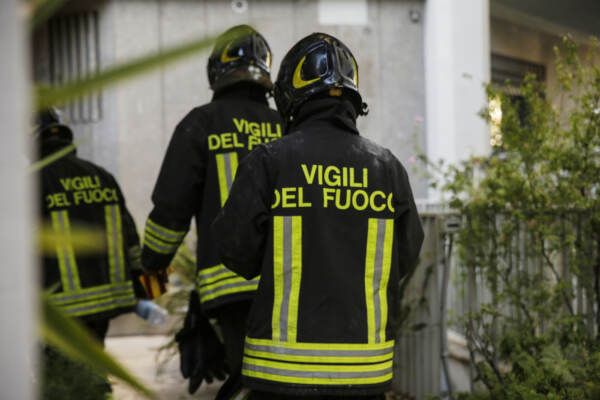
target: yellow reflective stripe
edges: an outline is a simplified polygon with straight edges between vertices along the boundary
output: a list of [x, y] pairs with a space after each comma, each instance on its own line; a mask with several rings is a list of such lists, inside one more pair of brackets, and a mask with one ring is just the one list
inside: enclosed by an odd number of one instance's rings
[[375, 343], [375, 314], [373, 300], [373, 282], [374, 276], [375, 256], [377, 240], [377, 230], [378, 226], [377, 219], [370, 218], [368, 221], [368, 227], [366, 253], [365, 270], [365, 293], [367, 316], [367, 323], [368, 343]]
[[[364, 356], [360, 355], [354, 356], [329, 356], [307, 355], [285, 354], [277, 353], [276, 358], [277, 360], [286, 361], [311, 362], [316, 363], [328, 363], [349, 364], [386, 361], [393, 358], [393, 349], [389, 352], [384, 354], [372, 356]], [[247, 347], [244, 351], [246, 355], [259, 358], [275, 358], [274, 352], [252, 350]]]
[[393, 220], [389, 219], [369, 219], [368, 226], [367, 242], [365, 266], [365, 294], [367, 314], [367, 325], [368, 339], [369, 343], [380, 342], [385, 340], [385, 332], [387, 321], [387, 289], [391, 264], [392, 247], [393, 239]]
[[104, 311], [134, 305], [137, 301], [132, 291], [128, 294], [121, 296], [117, 296], [106, 299], [84, 302], [66, 306], [59, 306], [60, 309], [67, 314], [73, 316], [79, 316], [98, 313]]
[[306, 343], [298, 342], [294, 343], [284, 342], [280, 342], [275, 340], [246, 337], [245, 342], [252, 345], [263, 346], [270, 346], [279, 348], [279, 351], [285, 351], [285, 349], [296, 350], [308, 350], [341, 351], [369, 351], [384, 350], [388, 349], [393, 352], [394, 342], [393, 340], [380, 343]]
[[279, 382], [324, 385], [347, 384], [365, 384], [382, 382], [386, 382], [392, 378], [392, 371], [393, 361], [391, 360], [375, 364], [347, 365], [323, 364], [299, 364], [258, 359], [247, 357], [243, 357], [243, 375]]
[[183, 239], [187, 231], [175, 231], [160, 225], [148, 218], [146, 222], [146, 229], [149, 229], [154, 235], [162, 238], [168, 240], [174, 241]]
[[364, 385], [382, 383], [392, 380], [393, 375], [392, 371], [384, 375], [366, 378], [348, 377], [350, 378], [322, 378], [300, 377], [294, 377], [277, 375], [269, 373], [254, 371], [244, 368], [241, 373], [245, 376], [272, 381], [287, 383], [307, 384], [326, 385], [353, 385], [360, 384]]
[[76, 261], [72, 245], [69, 217], [66, 210], [50, 212], [54, 231], [60, 239], [56, 246], [57, 255], [63, 292], [75, 291], [81, 288]]
[[222, 264], [205, 269], [199, 271], [197, 281], [199, 287], [198, 292], [200, 296], [200, 301], [205, 302], [210, 301], [222, 296], [242, 292], [254, 291], [258, 288], [259, 276], [251, 280], [247, 280], [228, 269]]
[[386, 329], [388, 317], [387, 289], [389, 281], [392, 258], [392, 253], [394, 233], [394, 219], [387, 219], [385, 225], [385, 237], [384, 241], [382, 269], [379, 294], [380, 299], [381, 317], [379, 332], [379, 341], [385, 341], [386, 337]]
[[274, 341], [279, 341], [281, 336], [280, 323], [280, 315], [283, 298], [283, 217], [279, 216], [274, 216], [273, 221], [273, 267], [274, 295], [272, 315], [272, 337]]
[[224, 288], [210, 293], [206, 295], [201, 295], [200, 302], [205, 302], [210, 301], [222, 296], [239, 293], [257, 290], [258, 286], [258, 282], [250, 281], [244, 282], [246, 283], [236, 285], [235, 287]]
[[123, 249], [123, 244], [122, 225], [120, 209], [119, 205], [105, 205], [105, 219], [107, 231], [108, 250], [108, 254], [110, 270], [110, 278], [113, 283], [125, 281], [125, 261]]
[[128, 251], [128, 253], [130, 264], [132, 269], [141, 269], [141, 248], [137, 245], [133, 245], [135, 246], [130, 247]]
[[392, 367], [393, 361], [391, 360], [385, 361], [381, 363], [371, 364], [335, 365], [337, 364], [317, 364], [295, 363], [280, 362], [248, 357], [244, 357], [242, 362], [252, 365], [257, 365], [266, 367], [283, 369], [291, 371], [339, 372], [355, 372], [378, 371], [384, 370]]
[[61, 292], [50, 295], [51, 302], [56, 303], [68, 303], [77, 301], [88, 300], [105, 297], [114, 294], [122, 294], [130, 291], [133, 289], [133, 285], [131, 281], [127, 281], [127, 282], [116, 284], [101, 285], [72, 292]]
[[220, 192], [221, 200], [221, 207], [225, 204], [238, 167], [238, 156], [236, 152], [232, 152], [228, 153], [220, 153], [215, 155], [217, 168], [217, 172]]
[[297, 337], [297, 328], [299, 301], [299, 297], [301, 281], [302, 263], [302, 216], [293, 216], [292, 221], [291, 258], [291, 292], [289, 296], [288, 327], [288, 342], [295, 342]]
[[178, 248], [179, 244], [171, 245], [167, 246], [163, 246], [155, 241], [156, 240], [147, 235], [145, 235], [144, 240], [144, 246], [148, 247], [154, 251], [163, 254], [171, 254], [175, 252], [176, 252], [177, 248]]
[[228, 269], [222, 264], [213, 267], [201, 270], [198, 273], [198, 285], [206, 285], [219, 280], [229, 277], [234, 277], [239, 276]]

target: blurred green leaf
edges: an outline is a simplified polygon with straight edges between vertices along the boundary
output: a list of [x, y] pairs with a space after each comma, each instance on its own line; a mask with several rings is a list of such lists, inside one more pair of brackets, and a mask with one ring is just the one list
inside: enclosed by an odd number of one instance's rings
[[40, 110], [49, 107], [61, 105], [102, 88], [122, 81], [163, 66], [208, 48], [212, 45], [214, 39], [210, 37], [193, 41], [183, 45], [177, 46], [165, 51], [160, 51], [134, 60], [120, 65], [114, 66], [89, 77], [77, 80], [60, 87], [38, 86], [36, 89], [36, 109]]
[[52, 163], [65, 156], [76, 149], [79, 145], [86, 140], [82, 139], [75, 142], [70, 145], [63, 148], [54, 153], [53, 153], [34, 163], [28, 168], [27, 172], [32, 173], [40, 170]]
[[100, 346], [76, 321], [68, 317], [61, 312], [48, 301], [47, 297], [43, 296], [41, 307], [41, 334], [44, 341], [50, 345], [55, 347], [71, 359], [84, 363], [99, 373], [106, 373], [110, 374], [126, 383], [139, 392], [150, 398], [155, 398], [154, 393], [147, 388], [131, 375], [109, 355]]
[[56, 11], [65, 3], [65, 0], [30, 0], [31, 14], [29, 23], [31, 28], [34, 29], [39, 26], [53, 16]]
[[47, 255], [56, 254], [56, 248], [65, 244], [69, 244], [78, 256], [83, 255], [106, 253], [106, 232], [102, 229], [74, 224], [71, 227], [68, 234], [62, 234], [55, 231], [51, 224], [44, 224], [38, 234], [38, 248], [42, 254]]

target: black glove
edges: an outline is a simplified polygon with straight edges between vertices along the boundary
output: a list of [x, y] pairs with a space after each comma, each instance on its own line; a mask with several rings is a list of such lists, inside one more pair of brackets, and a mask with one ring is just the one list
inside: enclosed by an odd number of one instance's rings
[[220, 380], [225, 380], [227, 370], [225, 364], [225, 353], [223, 345], [220, 341], [208, 319], [200, 310], [200, 304], [197, 292], [195, 290], [190, 293], [190, 301], [183, 328], [176, 334], [175, 339], [178, 344], [180, 356], [180, 368], [183, 377], [190, 380], [188, 390], [190, 394], [194, 393], [205, 379], [206, 383], [211, 383], [215, 377]]

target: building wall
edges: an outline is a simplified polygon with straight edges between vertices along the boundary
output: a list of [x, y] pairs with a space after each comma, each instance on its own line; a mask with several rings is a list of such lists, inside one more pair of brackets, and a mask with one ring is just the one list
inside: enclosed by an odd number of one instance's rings
[[[230, 1], [208, 1], [122, 0], [109, 2], [101, 11], [104, 28], [102, 39], [107, 42], [103, 56], [106, 63], [119, 62], [205, 35], [217, 34], [236, 24], [251, 23], [265, 36], [273, 51], [273, 78], [284, 54], [297, 40], [312, 32], [323, 31], [339, 37], [353, 50], [358, 60], [360, 75], [360, 89], [371, 110], [369, 116], [359, 120], [359, 128], [363, 135], [391, 149], [413, 175], [410, 160], [416, 147], [425, 148], [425, 135], [415, 137], [415, 121], [424, 117], [423, 26], [421, 20], [411, 21], [410, 11], [416, 11], [420, 17], [423, 12], [423, 1], [364, 0], [368, 10], [366, 23], [355, 25], [319, 25], [319, 0], [276, 1], [249, 0], [245, 12], [235, 12]], [[191, 108], [210, 101], [212, 93], [209, 89], [206, 74], [207, 53], [203, 53], [105, 92], [106, 118], [113, 122], [114, 131], [104, 138], [105, 132], [95, 133], [91, 156], [99, 161], [111, 161], [108, 166], [119, 178], [136, 222], [141, 225], [151, 208], [150, 195], [169, 139], [177, 123]], [[425, 184], [414, 174], [412, 178], [416, 197], [425, 197]], [[118, 160], [115, 165], [109, 157], [97, 157], [105, 153], [101, 149], [105, 149]]]

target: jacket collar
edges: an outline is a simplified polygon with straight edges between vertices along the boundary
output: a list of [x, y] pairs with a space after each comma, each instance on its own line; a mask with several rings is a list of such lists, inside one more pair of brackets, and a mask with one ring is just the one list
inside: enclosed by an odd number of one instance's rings
[[288, 125], [286, 132], [290, 132], [293, 130], [298, 130], [317, 123], [322, 124], [329, 124], [347, 131], [353, 134], [360, 135], [356, 126], [356, 113], [352, 104], [348, 101], [341, 98], [328, 97], [318, 99], [310, 100], [300, 107], [294, 118]]
[[260, 103], [268, 106], [267, 95], [266, 89], [259, 85], [252, 83], [243, 82], [227, 87], [214, 93], [212, 101], [219, 100], [248, 100]]

